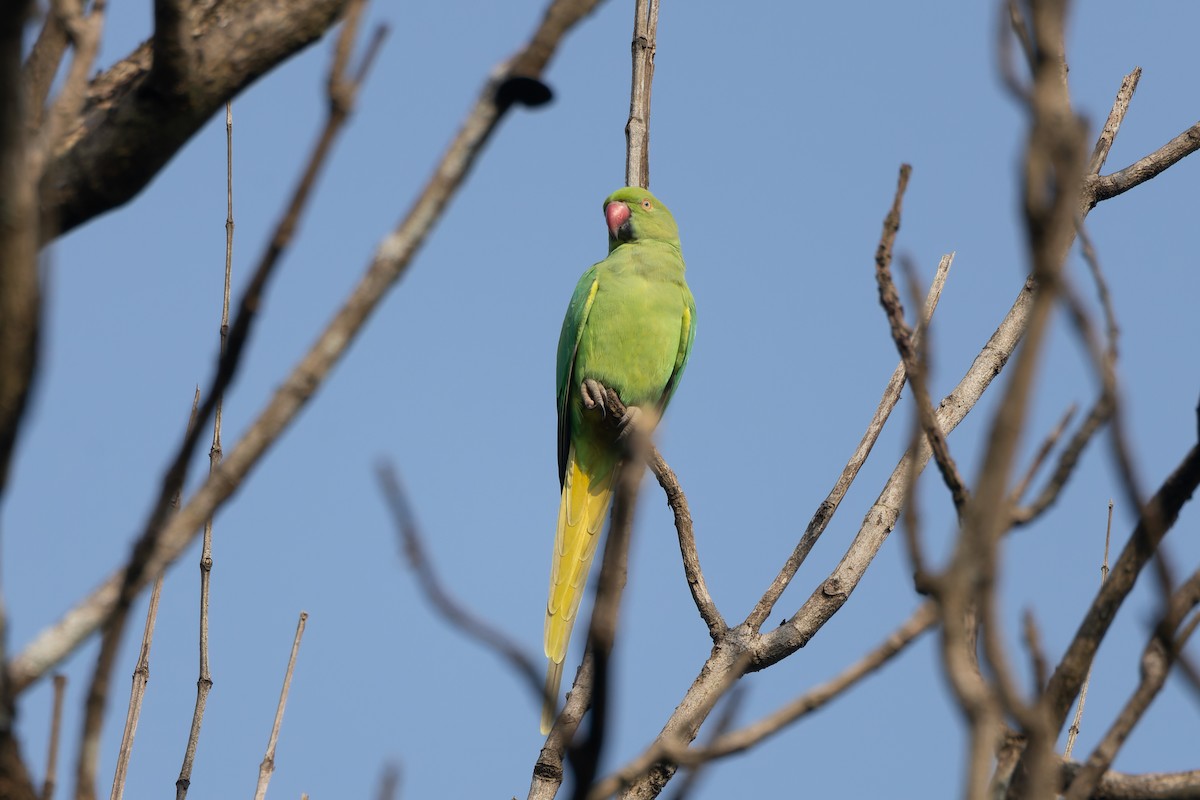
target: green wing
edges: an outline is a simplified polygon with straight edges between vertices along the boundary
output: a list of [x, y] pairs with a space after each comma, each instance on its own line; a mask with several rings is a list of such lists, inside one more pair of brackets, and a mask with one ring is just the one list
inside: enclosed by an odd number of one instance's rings
[[574, 366], [579, 343], [599, 285], [598, 264], [588, 269], [581, 277], [571, 298], [563, 323], [558, 345], [556, 378], [557, 382], [556, 392], [558, 416], [558, 466], [561, 486], [565, 478], [565, 471], [570, 449], [570, 416], [568, 404], [572, 386]]
[[696, 328], [696, 309], [693, 296], [688, 288], [684, 285], [684, 309], [679, 346], [674, 367], [665, 387], [659, 405], [660, 413], [667, 407], [678, 385], [680, 379], [690, 357], [694, 341]]

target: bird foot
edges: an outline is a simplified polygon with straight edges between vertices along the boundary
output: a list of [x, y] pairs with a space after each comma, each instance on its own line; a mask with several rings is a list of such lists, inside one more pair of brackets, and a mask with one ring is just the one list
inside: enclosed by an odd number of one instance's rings
[[582, 382], [581, 391], [581, 395], [582, 403], [585, 409], [592, 410], [598, 408], [604, 417], [607, 413], [607, 398], [605, 389], [594, 379], [588, 378]]

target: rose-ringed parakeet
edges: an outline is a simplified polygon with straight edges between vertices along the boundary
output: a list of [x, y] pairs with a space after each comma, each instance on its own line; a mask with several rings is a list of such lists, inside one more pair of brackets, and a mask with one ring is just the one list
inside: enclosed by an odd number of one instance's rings
[[558, 459], [561, 495], [544, 632], [545, 653], [549, 661], [541, 729], [546, 735], [556, 718], [558, 694], [569, 638], [615, 485], [623, 447], [597, 413], [584, 413], [603, 400], [595, 382], [615, 390], [630, 412], [623, 425], [636, 418], [639, 427], [652, 428], [676, 390], [694, 341], [696, 312], [693, 298], [684, 278], [685, 267], [676, 223], [668, 210], [648, 190], [626, 186], [606, 198], [603, 208], [608, 230], [609, 256], [583, 273], [568, 306], [557, 350]]

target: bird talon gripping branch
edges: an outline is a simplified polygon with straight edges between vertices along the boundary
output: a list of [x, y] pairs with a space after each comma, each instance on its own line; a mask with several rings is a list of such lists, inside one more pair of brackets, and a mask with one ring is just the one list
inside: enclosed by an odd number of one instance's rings
[[[623, 440], [636, 428], [651, 431], [674, 393], [691, 351], [695, 329], [695, 304], [684, 278], [685, 267], [676, 224], [669, 211], [645, 189], [626, 187], [609, 196], [604, 204], [609, 256], [583, 273], [568, 306], [557, 351], [558, 465], [562, 490], [544, 631], [545, 653], [549, 661], [541, 728], [547, 734], [555, 721], [560, 682], [569, 639], [625, 451]], [[608, 389], [627, 406], [614, 441], [607, 413], [614, 408]], [[584, 413], [600, 406], [601, 414]]]
[[607, 416], [607, 399], [606, 390], [595, 380], [591, 378], [586, 378], [581, 385], [581, 398], [584, 408], [591, 410], [599, 408], [602, 417]]

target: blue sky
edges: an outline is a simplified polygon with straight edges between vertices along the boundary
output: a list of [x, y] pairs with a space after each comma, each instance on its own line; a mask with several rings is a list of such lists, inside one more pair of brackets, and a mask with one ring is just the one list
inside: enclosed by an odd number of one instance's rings
[[[632, 4], [608, 2], [569, 37], [546, 76], [557, 97], [546, 109], [510, 115], [426, 245], [317, 397], [217, 518], [211, 620], [212, 689], [190, 797], [228, 797], [253, 791], [298, 613], [311, 613], [279, 744], [270, 797], [371, 797], [384, 762], [401, 764], [403, 797], [524, 796], [539, 746], [536, 703], [506, 667], [433, 616], [402, 559], [372, 472], [378, 458], [393, 459], [412, 494], [433, 558], [455, 593], [538, 655], [557, 501], [553, 363], [561, 316], [580, 272], [606, 252], [600, 200], [622, 183]], [[915, 166], [896, 252], [912, 256], [927, 281], [942, 252], [958, 252], [933, 328], [933, 394], [947, 393], [1017, 296], [1026, 270], [1015, 183], [1025, 120], [996, 78], [993, 3], [919, 4], [757, 4], [751, 13], [713, 2], [663, 4], [653, 99], [650, 185], [678, 218], [699, 320], [693, 358], [658, 438], [690, 498], [702, 563], [724, 616], [741, 619], [776, 572], [853, 449], [897, 360], [875, 292], [872, 257], [901, 161]], [[213, 119], [135, 201], [67, 236], [49, 251], [43, 368], [1, 515], [10, 647], [17, 651], [124, 559], [184, 424], [195, 384], [207, 385], [216, 351], [224, 250], [224, 115]], [[541, 2], [375, 3], [369, 15], [393, 30], [271, 292], [239, 379], [225, 400], [227, 452], [357, 279], [375, 245], [403, 214], [491, 69], [534, 29]], [[1092, 212], [1088, 222], [1112, 288], [1122, 333], [1120, 371], [1131, 438], [1145, 486], [1155, 487], [1195, 441], [1199, 275], [1191, 234], [1200, 162], [1194, 158]], [[698, 797], [791, 796], [800, 768], [806, 793], [946, 797], [960, 789], [964, 734], [929, 637], [829, 708], [710, 772]], [[1076, 4], [1067, 47], [1074, 104], [1098, 128], [1125, 73], [1140, 64], [1144, 76], [1109, 161], [1109, 172], [1142, 157], [1197, 121], [1194, 44], [1200, 6], [1180, 2]], [[687, 593], [668, 511], [654, 489], [642, 495], [617, 654], [615, 733], [605, 763], [617, 767], [652, 739], [708, 654], [708, 639]], [[1132, 527], [1104, 439], [1094, 442], [1062, 500], [1041, 523], [1012, 536], [1000, 569], [1007, 631], [1015, 645], [1021, 611], [1032, 608], [1052, 659], [1067, 645], [1098, 581], [1108, 498], [1118, 498], [1113, 545], [1122, 545]], [[330, 42], [318, 43], [235, 100], [235, 280], [240, 285], [265, 242], [320, 124]], [[178, 773], [195, 693], [198, 546], [168, 572], [127, 797], [169, 793]], [[833, 675], [871, 648], [917, 606], [902, 545], [889, 540], [849, 603], [803, 651], [747, 681], [746, 722]], [[1137, 588], [1098, 657], [1077, 756], [1087, 754], [1132, 689], [1156, 598], [1149, 584]], [[908, 395], [832, 524], [775, 613], [793, 612], [836, 562], [908, 440]], [[1126, 771], [1195, 769], [1196, 700], [1173, 678], [1115, 763]], [[1089, 404], [1097, 389], [1070, 328], [1059, 317], [1039, 379], [1025, 459], [1070, 403]], [[112, 3], [101, 64], [112, 64], [151, 32], [145, 4]], [[21, 698], [20, 733], [36, 774], [44, 765], [51, 690], [47, 680]], [[950, 501], [932, 474], [921, 481], [927, 543], [936, 561], [948, 553], [953, 519]], [[101, 766], [103, 792], [111, 776], [137, 644], [131, 635], [118, 665]], [[994, 398], [979, 405], [949, 441], [968, 478], [975, 474]], [[68, 661], [67, 758], [72, 764], [94, 642]], [[1200, 560], [1197, 511], [1187, 507], [1168, 543], [1182, 574]], [[1082, 260], [1073, 252], [1067, 269], [1092, 298]], [[498, 408], [482, 399], [493, 390], [528, 400]], [[197, 453], [192, 487], [208, 462]]]

